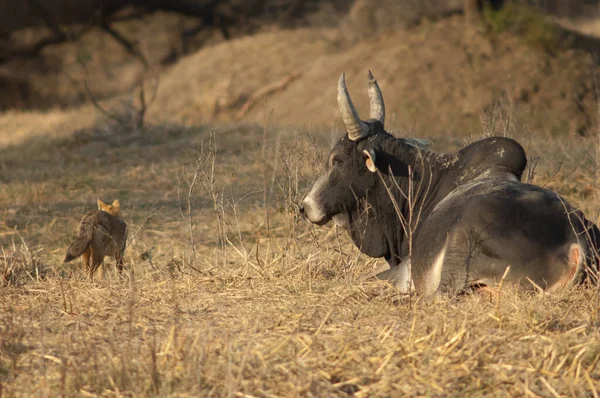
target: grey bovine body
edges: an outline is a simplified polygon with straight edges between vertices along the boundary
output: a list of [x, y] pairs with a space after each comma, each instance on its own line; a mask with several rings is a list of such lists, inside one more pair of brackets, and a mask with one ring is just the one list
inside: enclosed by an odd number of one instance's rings
[[[417, 293], [430, 294], [437, 291], [453, 293], [464, 289], [473, 284], [492, 284], [500, 280], [507, 266], [512, 266], [507, 280], [531, 285], [530, 281], [543, 288], [551, 288], [559, 284], [564, 285], [566, 274], [569, 284], [579, 276], [570, 274], [568, 259], [571, 244], [579, 244], [588, 262], [595, 262], [594, 253], [598, 246], [588, 240], [600, 242], [599, 229], [554, 192], [519, 181], [527, 163], [524, 149], [510, 138], [494, 137], [475, 142], [454, 154], [439, 154], [417, 147], [409, 140], [397, 139], [385, 132], [378, 121], [368, 120], [368, 124], [373, 134], [363, 140], [351, 141], [346, 137], [342, 138], [331, 152], [327, 184], [310, 199], [319, 203], [326, 215], [319, 224], [331, 218], [348, 230], [355, 244], [368, 256], [386, 258], [392, 269], [379, 276], [392, 279], [405, 272], [406, 262], [411, 251], [412, 275]], [[367, 148], [376, 154], [377, 173], [368, 172], [362, 153]], [[403, 228], [400, 217], [411, 221], [410, 229]], [[405, 198], [410, 191], [413, 197], [410, 201]], [[581, 274], [583, 268], [579, 267], [576, 273]]]

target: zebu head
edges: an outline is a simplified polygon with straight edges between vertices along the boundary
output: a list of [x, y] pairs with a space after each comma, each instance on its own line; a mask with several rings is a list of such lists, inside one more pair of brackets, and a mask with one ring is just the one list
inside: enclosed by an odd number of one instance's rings
[[[376, 172], [400, 178], [408, 177], [408, 166], [405, 161], [406, 155], [418, 145], [418, 141], [397, 139], [384, 131], [385, 119], [385, 107], [382, 94], [378, 84], [369, 70], [368, 77], [368, 91], [370, 102], [370, 119], [361, 120], [348, 93], [343, 73], [339, 79], [337, 97], [338, 102], [347, 133], [334, 147], [329, 156], [325, 172], [317, 179], [309, 193], [304, 199], [300, 210], [310, 222], [321, 225], [332, 219], [341, 226], [350, 230], [368, 206], [384, 206], [382, 201], [373, 197], [382, 194], [380, 178]], [[391, 201], [387, 198], [386, 208], [392, 206]]]

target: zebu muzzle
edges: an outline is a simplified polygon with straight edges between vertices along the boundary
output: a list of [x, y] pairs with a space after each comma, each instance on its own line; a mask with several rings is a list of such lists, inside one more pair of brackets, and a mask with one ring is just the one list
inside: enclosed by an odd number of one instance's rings
[[324, 187], [329, 177], [330, 171], [319, 177], [315, 182], [311, 190], [302, 201], [300, 208], [300, 213], [312, 223], [319, 225], [324, 225], [331, 219], [331, 215], [328, 215], [326, 210], [323, 205], [321, 196]]

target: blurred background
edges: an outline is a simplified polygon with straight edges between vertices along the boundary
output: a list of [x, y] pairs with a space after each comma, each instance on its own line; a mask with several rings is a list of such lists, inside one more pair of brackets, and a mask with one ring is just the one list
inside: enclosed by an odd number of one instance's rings
[[326, 127], [339, 123], [335, 98], [336, 77], [345, 70], [356, 104], [365, 110], [365, 72], [371, 68], [381, 84], [388, 106], [392, 129], [415, 130], [425, 136], [439, 132], [470, 133], [486, 124], [497, 130], [499, 121], [525, 119], [527, 128], [553, 134], [571, 133], [585, 135], [596, 128], [597, 101], [596, 74], [600, 51], [600, 1], [592, 0], [120, 0], [1, 0], [0, 9], [0, 143], [15, 143], [21, 131], [22, 137], [78, 128], [91, 124], [97, 112], [135, 113], [137, 118], [156, 123], [172, 122], [190, 124], [240, 121]]

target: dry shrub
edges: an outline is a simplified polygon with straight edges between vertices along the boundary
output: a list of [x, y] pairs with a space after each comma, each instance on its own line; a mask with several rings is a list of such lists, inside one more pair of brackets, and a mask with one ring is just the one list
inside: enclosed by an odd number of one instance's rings
[[0, 286], [20, 286], [29, 281], [42, 279], [46, 277], [49, 271], [48, 267], [39, 259], [38, 255], [42, 249], [32, 252], [23, 240], [18, 246], [13, 239], [12, 246], [7, 248], [1, 247], [0, 258]]
[[276, 157], [273, 171], [274, 175], [273, 182], [276, 193], [275, 199], [285, 212], [296, 212], [300, 201], [306, 193], [305, 187], [309, 184], [311, 179], [307, 178], [307, 174], [322, 170], [325, 163], [324, 157], [326, 153], [323, 149], [317, 146], [314, 135], [309, 131], [307, 133], [294, 131], [290, 137], [279, 138], [277, 147], [275, 150]]

